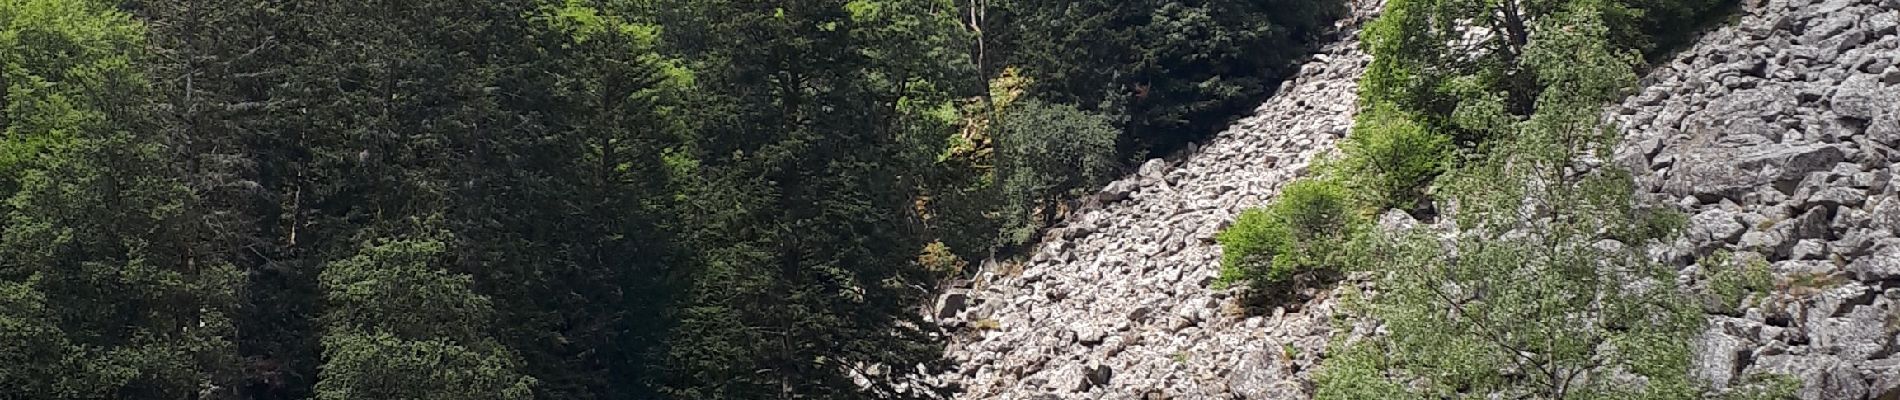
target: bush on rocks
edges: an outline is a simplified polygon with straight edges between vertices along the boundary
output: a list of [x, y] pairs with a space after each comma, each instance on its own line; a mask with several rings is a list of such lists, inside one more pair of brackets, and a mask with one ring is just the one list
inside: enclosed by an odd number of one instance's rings
[[1342, 150], [1346, 156], [1333, 165], [1335, 174], [1345, 180], [1359, 203], [1373, 209], [1397, 208], [1409, 211], [1425, 201], [1425, 190], [1435, 177], [1444, 172], [1452, 149], [1450, 137], [1432, 133], [1423, 126], [1393, 110], [1381, 108], [1368, 111], [1359, 118], [1352, 136], [1348, 137], [1342, 145]]
[[1295, 287], [1313, 277], [1335, 271], [1347, 264], [1354, 235], [1364, 224], [1364, 219], [1354, 211], [1348, 190], [1342, 185], [1328, 180], [1307, 179], [1294, 182], [1284, 189], [1278, 199], [1268, 207], [1244, 212], [1234, 224], [1215, 238], [1223, 247], [1221, 281], [1226, 283], [1249, 282], [1261, 293], [1271, 295], [1280, 289]]

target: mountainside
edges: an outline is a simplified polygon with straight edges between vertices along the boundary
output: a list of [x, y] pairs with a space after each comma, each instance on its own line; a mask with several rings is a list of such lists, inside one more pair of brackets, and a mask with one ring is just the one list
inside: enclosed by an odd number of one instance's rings
[[1334, 305], [1323, 292], [1303, 306], [1263, 311], [1252, 317], [1229, 291], [1213, 289], [1221, 252], [1212, 237], [1244, 210], [1263, 205], [1350, 131], [1358, 79], [1369, 59], [1358, 47], [1357, 25], [1377, 13], [1380, 2], [1353, 2], [1353, 15], [1340, 23], [1336, 41], [1320, 50], [1263, 105], [1203, 146], [1190, 146], [1181, 160], [1151, 159], [1136, 174], [1110, 184], [1060, 226], [1051, 230], [1035, 253], [1022, 265], [988, 265], [973, 281], [942, 296], [935, 310], [942, 323], [960, 331], [945, 353], [959, 368], [942, 377], [963, 389], [963, 398], [1010, 399], [1050, 394], [1063, 398], [1135, 398], [1158, 395], [1164, 398], [1206, 398], [1233, 395], [1249, 398], [1307, 397], [1312, 389], [1303, 383], [1327, 342]]
[[[1607, 115], [1625, 134], [1614, 161], [1636, 174], [1638, 196], [1691, 214], [1683, 238], [1651, 249], [1651, 255], [1682, 267], [1680, 282], [1702, 297], [1710, 324], [1695, 342], [1695, 374], [1717, 389], [1779, 377], [1798, 379], [1802, 399], [1900, 399], [1900, 183], [1891, 170], [1900, 148], [1900, 3], [1893, 1], [1752, 0], [1742, 4], [1737, 17], [1649, 72], [1640, 90]], [[1245, 209], [1262, 206], [1349, 132], [1357, 101], [1356, 82], [1369, 60], [1356, 43], [1357, 22], [1376, 14], [1380, 4], [1361, 2], [1338, 36], [1251, 116], [1176, 160], [1152, 160], [1135, 175], [1110, 184], [1063, 225], [1051, 230], [1035, 253], [1021, 264], [989, 264], [974, 280], [941, 296], [931, 312], [957, 334], [946, 353], [958, 368], [942, 377], [962, 389], [963, 398], [1231, 398], [1264, 399], [1310, 398], [1315, 394], [1310, 375], [1325, 352], [1339, 305], [1326, 290], [1307, 290], [1304, 304], [1250, 312], [1233, 291], [1214, 288], [1221, 248], [1211, 238]]]
[[1894, 66], [1900, 53], [1900, 2], [1766, 0], [1747, 3], [1738, 23], [1707, 34], [1700, 43], [1652, 72], [1643, 91], [1618, 107], [1614, 119], [1626, 128], [1617, 161], [1638, 174], [1639, 188], [1692, 214], [1686, 236], [1663, 254], [1684, 265], [1682, 280], [1703, 288], [1736, 287], [1735, 274], [1765, 268], [1766, 275], [1744, 280], [1747, 293], [1741, 307], [1706, 305], [1711, 324], [1697, 342], [1698, 375], [1720, 388], [1763, 374], [1784, 374], [1802, 380], [1801, 399], [1900, 399], [1900, 263], [1900, 198], [1892, 167], [1900, 153], [1900, 67]]
[[1900, 400], [1900, 117], [1900, 0], [208, 0], [0, 0], [0, 399], [493, 399], [767, 399]]

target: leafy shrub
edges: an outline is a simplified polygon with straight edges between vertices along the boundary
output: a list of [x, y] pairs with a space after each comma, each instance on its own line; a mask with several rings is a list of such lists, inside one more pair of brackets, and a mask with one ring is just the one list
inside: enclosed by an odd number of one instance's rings
[[1452, 146], [1449, 137], [1433, 133], [1411, 119], [1389, 109], [1374, 109], [1358, 118], [1354, 132], [1341, 146], [1345, 156], [1334, 165], [1339, 176], [1346, 181], [1361, 204], [1376, 209], [1392, 208], [1411, 209], [1423, 202], [1426, 187], [1446, 169]]
[[1035, 232], [1052, 221], [1062, 200], [1100, 183], [1112, 172], [1116, 131], [1106, 117], [1069, 106], [1032, 100], [1019, 100], [1003, 111], [996, 127], [996, 177], [1003, 204], [1003, 245], [1017, 245], [1028, 241]]
[[1264, 293], [1271, 294], [1272, 289], [1283, 288], [1305, 273], [1333, 271], [1347, 263], [1353, 232], [1361, 226], [1361, 218], [1354, 212], [1346, 187], [1327, 180], [1307, 179], [1294, 182], [1283, 190], [1279, 198], [1270, 207], [1243, 212], [1236, 222], [1216, 237], [1223, 249], [1221, 283], [1249, 281]]
[[927, 244], [919, 253], [916, 260], [918, 265], [941, 281], [945, 279], [961, 276], [969, 264], [957, 255], [943, 241], [936, 241]]
[[1242, 281], [1259, 274], [1257, 270], [1271, 262], [1272, 255], [1279, 251], [1289, 235], [1281, 224], [1277, 223], [1273, 214], [1269, 209], [1262, 208], [1247, 210], [1240, 215], [1234, 223], [1215, 237], [1222, 247], [1222, 266], [1220, 282], [1227, 283]]

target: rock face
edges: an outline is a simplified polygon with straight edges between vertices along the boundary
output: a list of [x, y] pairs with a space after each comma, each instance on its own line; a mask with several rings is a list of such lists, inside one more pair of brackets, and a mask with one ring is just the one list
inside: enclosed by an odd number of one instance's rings
[[1325, 293], [1313, 293], [1315, 300], [1293, 307], [1247, 313], [1230, 292], [1211, 289], [1219, 268], [1220, 249], [1212, 237], [1244, 210], [1265, 205], [1285, 185], [1300, 175], [1317, 155], [1330, 152], [1351, 127], [1359, 76], [1370, 59], [1356, 47], [1357, 26], [1383, 6], [1375, 1], [1353, 1], [1354, 15], [1341, 23], [1336, 42], [1323, 48], [1263, 106], [1188, 155], [1146, 161], [1134, 176], [1109, 184], [1094, 197], [1098, 205], [1080, 210], [1049, 232], [1036, 252], [1023, 265], [985, 268], [973, 282], [969, 297], [931, 311], [947, 318], [943, 325], [957, 327], [946, 353], [955, 366], [938, 377], [963, 390], [960, 399], [1302, 398], [1311, 396], [1307, 375], [1315, 369], [1328, 339], [1334, 304]]
[[[1900, 199], [1892, 165], [1900, 159], [1900, 46], [1900, 4], [1891, 1], [1821, 0], [1766, 0], [1746, 2], [1739, 24], [1719, 29], [1650, 74], [1643, 91], [1612, 110], [1610, 118], [1624, 127], [1625, 139], [1616, 159], [1636, 174], [1639, 189], [1692, 215], [1685, 239], [1666, 247], [1681, 250], [1664, 258], [1692, 264], [1720, 250], [1769, 262], [1774, 288], [1750, 295], [1739, 307], [1713, 307], [1709, 327], [1696, 341], [1695, 374], [1718, 388], [1728, 388], [1763, 374], [1783, 374], [1804, 382], [1797, 395], [1804, 399], [1900, 399], [1900, 237]], [[1698, 289], [1710, 285], [1712, 264], [1685, 267], [1683, 281]]]

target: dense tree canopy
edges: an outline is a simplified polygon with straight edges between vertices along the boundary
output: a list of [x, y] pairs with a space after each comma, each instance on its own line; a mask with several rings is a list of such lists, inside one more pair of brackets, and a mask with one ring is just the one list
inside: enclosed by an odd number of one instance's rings
[[151, 90], [137, 66], [144, 41], [141, 27], [128, 15], [95, 1], [31, 1], [0, 2], [0, 82], [4, 107], [0, 114], [0, 194], [6, 197], [0, 224], [0, 317], [0, 357], [5, 397], [56, 398], [183, 398], [228, 381], [233, 375], [231, 307], [237, 274], [231, 265], [205, 255], [213, 251], [195, 239], [198, 227], [189, 208], [195, 201], [157, 142], [148, 113]]
[[1292, 71], [1293, 62], [1344, 13], [1344, 2], [1297, 0], [1226, 0], [1204, 1], [1147, 0], [1086, 0], [1082, 1], [996, 0], [997, 59], [1006, 65], [1020, 65], [1038, 78], [1037, 96], [1116, 117], [1128, 134], [1122, 141], [1124, 149], [1161, 155], [1206, 136], [1225, 126], [1232, 115], [1249, 109], [1275, 88], [1280, 78]]
[[[212, 1], [136, 0], [127, 2], [12, 0], [0, 2], [0, 128], [0, 255], [0, 331], [7, 398], [581, 398], [934, 397], [943, 391], [914, 382], [919, 366], [938, 362], [933, 328], [914, 311], [942, 275], [915, 262], [927, 242], [973, 236], [969, 251], [985, 251], [997, 231], [939, 229], [913, 201], [989, 171], [939, 162], [951, 137], [994, 112], [974, 105], [984, 82], [969, 47], [978, 40], [961, 3], [926, 0], [822, 1], [790, 4], [756, 1]], [[1068, 190], [1087, 181], [1043, 177], [1054, 163], [1030, 153], [1011, 156], [1022, 179], [1050, 179]], [[1118, 133], [1100, 118], [1089, 120], [1096, 176], [1112, 167], [1106, 150]], [[988, 221], [1002, 205], [987, 187], [962, 208]], [[1038, 184], [1037, 202], [1058, 198]]]

